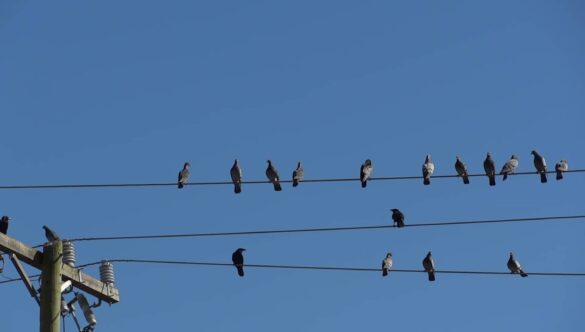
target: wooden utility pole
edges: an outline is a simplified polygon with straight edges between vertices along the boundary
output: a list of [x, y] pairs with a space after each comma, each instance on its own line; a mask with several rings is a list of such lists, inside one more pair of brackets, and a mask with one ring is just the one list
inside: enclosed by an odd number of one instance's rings
[[42, 263], [40, 305], [40, 332], [60, 332], [61, 304], [61, 298], [62, 260], [63, 248], [62, 241], [59, 240], [47, 243], [43, 246], [43, 256]]

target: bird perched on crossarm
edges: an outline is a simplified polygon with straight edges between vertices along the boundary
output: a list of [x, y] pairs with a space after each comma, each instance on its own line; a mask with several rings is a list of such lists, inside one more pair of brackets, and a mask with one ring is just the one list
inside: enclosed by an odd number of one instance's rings
[[43, 227], [45, 231], [45, 235], [48, 242], [52, 242], [60, 240], [59, 236], [52, 230], [47, 226], [45, 224]]
[[11, 220], [11, 218], [7, 216], [2, 216], [0, 219], [0, 233], [4, 234], [6, 235], [8, 230], [9, 224], [9, 223]]

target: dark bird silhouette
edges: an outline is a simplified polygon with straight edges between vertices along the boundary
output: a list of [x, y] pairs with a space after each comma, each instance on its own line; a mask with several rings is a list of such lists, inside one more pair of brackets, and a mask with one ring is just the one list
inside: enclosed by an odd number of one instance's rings
[[546, 183], [547, 181], [547, 174], [546, 176], [547, 167], [546, 162], [544, 157], [540, 155], [537, 151], [533, 150], [531, 153], [534, 157], [534, 165], [537, 171], [540, 175], [540, 179], [541, 183]]
[[503, 177], [502, 181], [506, 180], [509, 174], [513, 173], [518, 166], [519, 165], [519, 161], [516, 155], [512, 155], [510, 159], [504, 165], [500, 173]]
[[299, 182], [300, 182], [303, 180], [304, 176], [304, 169], [301, 162], [299, 161], [297, 165], [297, 167], [293, 172], [292, 176], [293, 186], [294, 187], [298, 186]]
[[272, 164], [271, 160], [267, 160], [268, 166], [266, 170], [266, 175], [270, 182], [273, 183], [275, 192], [276, 191], [280, 191], [282, 190], [277, 169]]
[[496, 168], [494, 160], [492, 158], [490, 153], [488, 151], [486, 158], [483, 163], [485, 172], [489, 179], [489, 185], [491, 186], [495, 186], [496, 184], [495, 175], [496, 177]]
[[455, 167], [457, 174], [462, 177], [464, 184], [469, 184], [469, 177], [466, 165], [463, 163], [459, 156], [456, 156], [456, 160]]
[[238, 248], [232, 255], [232, 261], [234, 266], [236, 266], [238, 274], [240, 277], [244, 277], [244, 262], [243, 251], [247, 250], [243, 248]]
[[241, 193], [242, 188], [241, 190], [242, 173], [241, 168], [240, 168], [238, 159], [235, 159], [234, 163], [230, 171], [231, 178], [234, 185], [234, 191], [236, 194]]
[[507, 267], [508, 267], [512, 274], [519, 274], [523, 277], [527, 277], [528, 275], [523, 270], [519, 262], [519, 261], [514, 258], [513, 253], [510, 253], [509, 259], [507, 263]]
[[430, 250], [424, 259], [423, 259], [422, 263], [425, 270], [428, 274], [428, 280], [431, 281], [435, 281], [435, 266], [434, 261], [431, 254]]
[[368, 159], [361, 165], [360, 172], [360, 179], [362, 188], [366, 188], [368, 179], [369, 179], [373, 171], [373, 167], [372, 163], [370, 159]]
[[434, 171], [435, 166], [434, 165], [431, 159], [431, 155], [430, 154], [426, 156], [425, 161], [425, 162], [422, 167], [423, 177], [423, 181], [424, 185], [430, 185], [430, 179]]
[[48, 242], [58, 241], [60, 239], [58, 235], [52, 230], [47, 226], [45, 224], [43, 227], [45, 231], [45, 235], [47, 239]]
[[8, 230], [10, 219], [11, 221], [11, 218], [7, 216], [2, 216], [0, 219], [0, 233], [4, 234], [6, 235]]
[[562, 160], [555, 164], [556, 178], [556, 180], [560, 180], [563, 179], [563, 172], [569, 171], [568, 170], [568, 163], [566, 160]]
[[404, 227], [404, 220], [405, 218], [403, 213], [398, 209], [394, 209], [396, 208], [392, 209], [391, 208], [392, 214], [393, 225], [400, 228], [400, 227]]
[[189, 175], [190, 163], [189, 162], [185, 162], [183, 169], [178, 173], [178, 188], [180, 189], [184, 187], [184, 185], [188, 180]]
[[387, 253], [386, 257], [385, 258], [382, 262], [382, 276], [387, 276], [389, 271], [391, 268], [393, 264], [393, 262], [392, 253]]

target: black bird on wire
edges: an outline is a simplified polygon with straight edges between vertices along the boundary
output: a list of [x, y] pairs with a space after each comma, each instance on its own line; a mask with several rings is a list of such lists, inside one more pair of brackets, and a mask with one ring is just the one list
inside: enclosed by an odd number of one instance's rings
[[238, 274], [240, 277], [244, 277], [244, 268], [243, 270], [244, 262], [243, 251], [247, 250], [243, 248], [238, 248], [232, 255], [232, 261], [234, 266], [236, 266]]
[[271, 160], [267, 160], [268, 166], [266, 170], [266, 175], [268, 179], [272, 184], [273, 182], [274, 190], [277, 191], [281, 191], [282, 189], [280, 182], [280, 180], [277, 169], [272, 164]]
[[391, 209], [392, 213], [393, 225], [400, 228], [400, 227], [404, 227], [404, 220], [405, 218], [403, 213], [398, 209], [394, 208], [395, 209]]
[[48, 242], [52, 242], [57, 241], [60, 239], [58, 235], [52, 230], [47, 226], [45, 224], [43, 227], [45, 230], [45, 235], [47, 239]]
[[489, 179], [489, 185], [491, 186], [495, 186], [496, 184], [496, 179], [495, 181], [496, 173], [496, 168], [494, 160], [492, 158], [490, 153], [488, 151], [486, 158], [483, 163], [485, 172]]
[[231, 169], [230, 170], [230, 175], [232, 179], [232, 181], [234, 185], [234, 191], [236, 194], [241, 193], [242, 188], [241, 190], [242, 173], [241, 168], [240, 168], [238, 159], [235, 159], [234, 163]]
[[457, 174], [462, 177], [464, 184], [469, 184], [469, 177], [467, 168], [465, 164], [460, 158], [459, 156], [456, 156], [456, 160], [455, 167]]
[[507, 266], [513, 275], [514, 274], [520, 274], [522, 278], [523, 277], [527, 277], [529, 275], [524, 272], [518, 260], [514, 258], [514, 257], [513, 253], [510, 253], [508, 263], [507, 261]]
[[431, 254], [431, 251], [429, 251], [422, 263], [425, 270], [428, 274], [428, 280], [431, 281], [435, 281], [435, 266], [434, 261]]

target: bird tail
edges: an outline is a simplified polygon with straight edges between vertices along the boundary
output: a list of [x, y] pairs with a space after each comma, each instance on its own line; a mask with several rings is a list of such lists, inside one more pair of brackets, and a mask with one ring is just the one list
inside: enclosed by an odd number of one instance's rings
[[469, 179], [468, 175], [464, 175], [466, 176], [463, 176], [463, 180], [464, 184], [469, 184], [470, 182], [469, 183]]
[[178, 188], [181, 189], [184, 187], [183, 183], [181, 182], [178, 183]]
[[429, 271], [428, 274], [428, 280], [431, 281], [435, 281], [435, 276], [434, 271]]
[[234, 191], [236, 194], [241, 193], [241, 185], [240, 183], [236, 183], [235, 185], [234, 183]]
[[403, 224], [405, 223], [401, 221], [399, 222], [398, 223], [398, 227], [400, 228], [406, 226]]
[[495, 186], [496, 184], [495, 176], [491, 175], [490, 177], [489, 175], [489, 185], [491, 186]]
[[547, 176], [545, 172], [541, 172], [540, 175], [541, 181], [540, 179], [541, 183], [546, 183], [547, 181]]
[[277, 191], [281, 191], [282, 189], [281, 184], [280, 186], [280, 182], [276, 181], [274, 183], [274, 190]]
[[556, 174], [556, 180], [560, 180], [563, 179], [563, 175], [561, 171], [557, 171]]
[[293, 184], [292, 185], [293, 187], [297, 187], [299, 183], [300, 182], [296, 179], [293, 179]]
[[237, 268], [238, 274], [240, 277], [244, 277], [244, 270], [242, 265], [238, 265], [236, 266]]
[[503, 173], [503, 177], [502, 179], [504, 182], [507, 178], [508, 174], [507, 173]]
[[523, 277], [527, 277], [529, 275], [527, 274], [522, 270], [520, 268], [519, 272], [522, 278]]
[[430, 178], [425, 177], [423, 183], [425, 185], [430, 185]]
[[388, 274], [388, 270], [387, 269], [383, 269], [382, 274], [382, 276], [387, 276]]
[[367, 186], [367, 180], [363, 181], [361, 181], [361, 186], [362, 188], [366, 188]]

